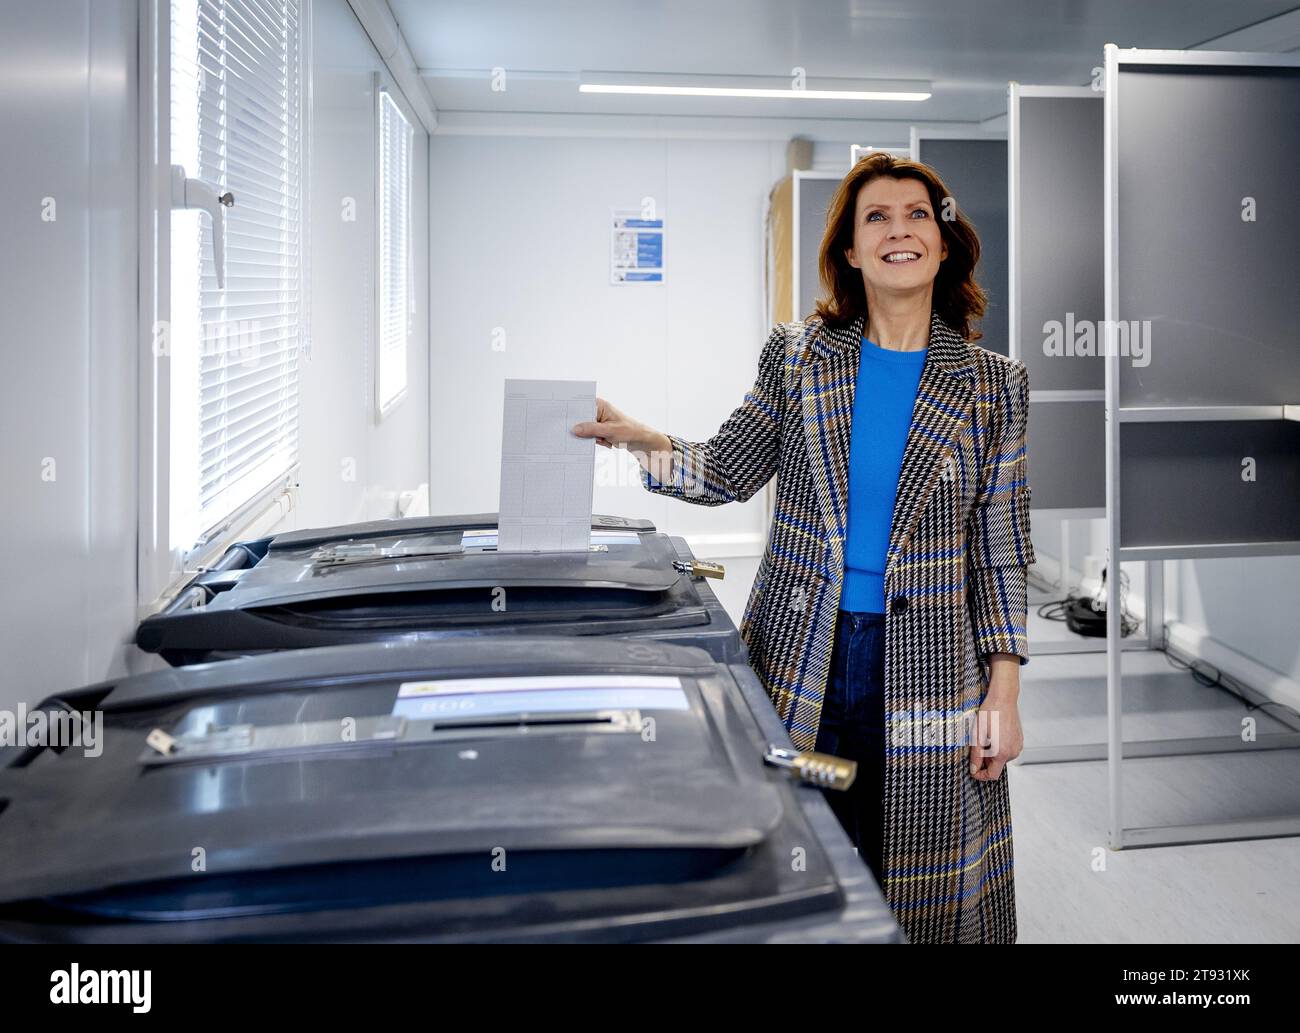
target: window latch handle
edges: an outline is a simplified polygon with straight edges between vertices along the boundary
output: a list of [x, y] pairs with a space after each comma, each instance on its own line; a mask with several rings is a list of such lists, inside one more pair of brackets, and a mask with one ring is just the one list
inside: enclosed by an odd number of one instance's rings
[[225, 289], [225, 230], [224, 209], [235, 205], [233, 194], [206, 180], [188, 177], [182, 165], [171, 165], [171, 209], [196, 209], [207, 213], [212, 225], [213, 259], [218, 289]]

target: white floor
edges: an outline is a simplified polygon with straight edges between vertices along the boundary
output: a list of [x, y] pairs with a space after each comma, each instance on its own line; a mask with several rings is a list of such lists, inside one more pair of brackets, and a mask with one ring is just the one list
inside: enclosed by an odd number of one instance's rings
[[[1133, 943], [1300, 942], [1300, 837], [1112, 851], [1107, 847], [1107, 771], [1105, 761], [1010, 766], [1020, 943], [1050, 942]], [[1275, 815], [1300, 815], [1300, 750], [1264, 750], [1231, 754], [1125, 759], [1123, 767], [1124, 826], [1152, 826]], [[1246, 707], [1225, 691], [1203, 687], [1185, 671], [1175, 669], [1161, 652], [1124, 653], [1125, 740], [1239, 734]], [[1027, 746], [1105, 741], [1105, 652], [1072, 654], [1037, 654], [1022, 668], [1021, 711]], [[1031, 655], [1034, 643], [1071, 637], [1064, 624], [1045, 621], [1035, 614], [1036, 605], [1051, 596], [1030, 592]], [[1254, 711], [1260, 733], [1287, 730], [1267, 708]]]

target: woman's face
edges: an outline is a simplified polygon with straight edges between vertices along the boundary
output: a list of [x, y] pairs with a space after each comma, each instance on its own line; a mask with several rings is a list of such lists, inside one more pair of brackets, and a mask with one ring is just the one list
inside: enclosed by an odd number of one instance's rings
[[925, 184], [918, 180], [881, 175], [871, 180], [859, 189], [856, 201], [853, 248], [847, 254], [850, 265], [861, 270], [869, 298], [874, 292], [907, 293], [932, 284], [947, 251]]

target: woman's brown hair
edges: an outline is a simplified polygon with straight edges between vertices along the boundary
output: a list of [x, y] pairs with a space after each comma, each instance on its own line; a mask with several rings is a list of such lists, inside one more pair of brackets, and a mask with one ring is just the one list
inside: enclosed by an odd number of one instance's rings
[[980, 243], [973, 225], [961, 212], [939, 175], [928, 165], [877, 150], [860, 159], [840, 183], [829, 205], [825, 234], [820, 247], [819, 266], [823, 295], [816, 303], [815, 312], [828, 326], [847, 326], [857, 315], [867, 316], [867, 302], [861, 270], [850, 265], [844, 252], [852, 249], [857, 198], [862, 187], [879, 175], [923, 182], [949, 254], [941, 263], [934, 282], [932, 308], [947, 325], [969, 342], [983, 336], [970, 323], [984, 314], [988, 297], [973, 277], [980, 254]]

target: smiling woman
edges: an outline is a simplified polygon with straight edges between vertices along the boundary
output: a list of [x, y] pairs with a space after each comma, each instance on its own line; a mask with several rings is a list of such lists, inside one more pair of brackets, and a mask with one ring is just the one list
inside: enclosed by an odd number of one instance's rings
[[[843, 324], [870, 310], [869, 299], [876, 277], [889, 274], [879, 285], [885, 292], [933, 286], [932, 306], [949, 327], [970, 342], [983, 336], [970, 323], [984, 314], [987, 297], [973, 277], [981, 252], [977, 233], [935, 171], [925, 164], [895, 157], [887, 152], [875, 152], [860, 161], [843, 181], [830, 202], [820, 254], [820, 274], [827, 295], [817, 303], [816, 314], [829, 324]], [[902, 270], [889, 270], [885, 257], [896, 250], [920, 248], [920, 260], [904, 263]]]
[[824, 295], [808, 320], [774, 327], [763, 350], [755, 386], [713, 437], [700, 443], [657, 432], [598, 399], [597, 421], [576, 426], [574, 433], [634, 452], [648, 490], [705, 506], [747, 500], [775, 475], [777, 491], [769, 538], [741, 624], [751, 661], [796, 745], [857, 760], [858, 778], [849, 792], [826, 795], [912, 942], [1014, 942], [1017, 935], [1009, 797], [1003, 766], [1023, 748], [1018, 708], [1019, 667], [1026, 662], [1026, 567], [1034, 562], [1025, 471], [1028, 383], [1024, 365], [974, 345], [986, 297], [973, 276], [980, 252], [978, 237], [933, 169], [877, 151], [856, 164], [839, 186], [830, 205], [819, 265]]

